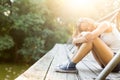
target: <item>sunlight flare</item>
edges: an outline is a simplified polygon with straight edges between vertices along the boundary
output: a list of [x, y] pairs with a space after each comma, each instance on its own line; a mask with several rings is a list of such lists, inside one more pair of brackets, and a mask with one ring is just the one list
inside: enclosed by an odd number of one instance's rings
[[[79, 14], [83, 15], [81, 14], [85, 15], [83, 14], [87, 15], [86, 14], [89, 15], [94, 13], [95, 9], [95, 0], [66, 0], [65, 5], [66, 3], [66, 9], [67, 7], [66, 11], [67, 9], [69, 13], [67, 14], [71, 14], [70, 13], [75, 15]], [[89, 13], [90, 14], [88, 14], [88, 13]]]
[[80, 7], [88, 7], [92, 5], [90, 4], [94, 3], [90, 0], [69, 0], [68, 5], [69, 3], [70, 7], [75, 7], [73, 8]]

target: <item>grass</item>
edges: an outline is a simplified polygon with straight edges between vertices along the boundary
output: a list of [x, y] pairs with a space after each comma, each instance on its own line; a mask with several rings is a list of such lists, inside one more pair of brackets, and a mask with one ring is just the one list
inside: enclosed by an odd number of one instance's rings
[[13, 80], [26, 70], [31, 66], [24, 64], [19, 64], [5, 63], [0, 63], [0, 80]]

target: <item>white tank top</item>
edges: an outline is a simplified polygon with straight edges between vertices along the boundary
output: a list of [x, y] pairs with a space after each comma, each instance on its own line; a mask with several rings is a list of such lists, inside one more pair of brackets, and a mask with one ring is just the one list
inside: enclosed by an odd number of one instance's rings
[[120, 33], [116, 27], [116, 25], [114, 24], [112, 24], [112, 32], [106, 33], [101, 34], [100, 38], [113, 50], [111, 51], [118, 53], [118, 52], [120, 49]]

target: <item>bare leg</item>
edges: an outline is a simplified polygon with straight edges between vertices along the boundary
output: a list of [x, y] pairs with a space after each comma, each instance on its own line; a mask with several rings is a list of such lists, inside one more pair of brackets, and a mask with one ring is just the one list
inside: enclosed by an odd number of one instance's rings
[[114, 54], [110, 48], [99, 38], [96, 38], [93, 42], [93, 47], [100, 62], [105, 66], [106, 66], [108, 62], [112, 59]]
[[113, 52], [111, 50], [101, 39], [97, 38], [92, 42], [94, 43], [90, 42], [92, 43], [83, 43], [76, 54], [75, 55], [72, 59], [73, 62], [76, 63], [77, 63], [85, 57], [89, 52], [90, 51], [93, 49], [94, 49], [96, 55], [97, 55], [96, 59], [97, 57], [101, 65], [101, 62], [105, 67], [109, 61], [113, 58]]
[[74, 56], [71, 61], [75, 63], [77, 63], [85, 57], [92, 49], [92, 43], [83, 43], [80, 47], [77, 52]]
[[104, 68], [104, 66], [101, 60], [100, 62], [101, 59], [98, 58], [100, 57], [98, 57], [96, 52], [94, 48], [93, 48], [92, 52], [93, 56], [99, 65], [103, 68]]
[[77, 72], [76, 67], [75, 68], [76, 64], [77, 63], [83, 59], [91, 50], [94, 52], [94, 55], [96, 59], [101, 66], [101, 64], [105, 66], [106, 66], [109, 61], [113, 58], [113, 53], [109, 47], [99, 38], [97, 38], [93, 40], [93, 42], [86, 43], [82, 43], [82, 44], [76, 53], [71, 60], [71, 61], [63, 65], [59, 65], [56, 69], [56, 71], [61, 72]]

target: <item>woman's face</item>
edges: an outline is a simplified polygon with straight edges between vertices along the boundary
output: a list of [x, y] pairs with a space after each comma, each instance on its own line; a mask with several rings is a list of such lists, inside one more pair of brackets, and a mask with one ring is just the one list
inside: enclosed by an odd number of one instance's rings
[[84, 22], [82, 23], [81, 23], [80, 27], [80, 31], [93, 31], [95, 28], [93, 24], [89, 24], [89, 23]]

